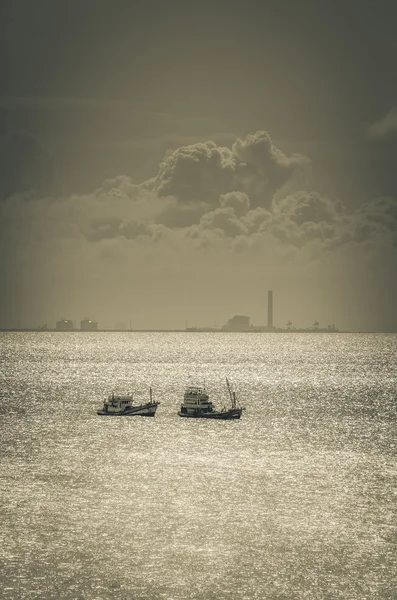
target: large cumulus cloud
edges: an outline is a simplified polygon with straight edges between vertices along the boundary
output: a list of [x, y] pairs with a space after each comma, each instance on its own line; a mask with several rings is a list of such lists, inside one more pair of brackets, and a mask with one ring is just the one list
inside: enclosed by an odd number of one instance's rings
[[[196, 305], [199, 312], [214, 302], [242, 311], [246, 290], [255, 285], [259, 271], [288, 295], [287, 285], [306, 286], [318, 303], [321, 285], [332, 297], [339, 284], [329, 275], [333, 273], [349, 287], [351, 274], [362, 277], [356, 287], [363, 293], [371, 281], [394, 298], [395, 290], [389, 283], [392, 277], [397, 244], [397, 202], [394, 198], [378, 197], [350, 212], [339, 199], [324, 196], [311, 188], [310, 160], [300, 155], [287, 155], [275, 146], [267, 133], [262, 131], [234, 142], [229, 149], [210, 141], [183, 147], [167, 155], [153, 178], [142, 183], [133, 182], [127, 174], [107, 179], [91, 194], [76, 194], [65, 197], [46, 194], [33, 188], [29, 191], [4, 195], [0, 204], [1, 254], [0, 268], [3, 284], [10, 289], [9, 301], [3, 298], [3, 319], [15, 318], [18, 311], [32, 314], [34, 319], [41, 320], [41, 311], [56, 318], [79, 306], [84, 314], [108, 315], [110, 305], [127, 319], [131, 298], [139, 298], [142, 305], [158, 311], [158, 299], [167, 294], [170, 314], [179, 303]], [[192, 291], [200, 279], [211, 282], [213, 292], [208, 296]], [[231, 281], [240, 280], [239, 290], [220, 283], [220, 273]], [[240, 298], [240, 305], [233, 308], [236, 298]]]
[[253, 135], [249, 135], [244, 139], [238, 139], [233, 143], [232, 148], [220, 147], [211, 141], [183, 147], [169, 154], [161, 164], [158, 175], [153, 182], [153, 188], [159, 196], [173, 196], [182, 204], [200, 201], [212, 205], [217, 204], [220, 195], [238, 191], [249, 195], [252, 207], [269, 205], [275, 192], [283, 187], [298, 188], [307, 183], [310, 170], [310, 160], [300, 155], [287, 156], [274, 146], [268, 134], [262, 130]]
[[260, 131], [243, 139], [237, 139], [230, 148], [217, 145], [211, 141], [183, 147], [169, 154], [160, 165], [157, 176], [142, 183], [134, 183], [127, 174], [105, 180], [99, 188], [90, 194], [61, 197], [44, 196], [34, 191], [11, 195], [2, 202], [2, 223], [9, 225], [8, 238], [17, 232], [24, 222], [28, 221], [32, 231], [41, 231], [37, 236], [81, 237], [93, 243], [116, 238], [132, 239], [145, 237], [156, 241], [162, 232], [179, 230], [191, 239], [200, 237], [200, 232], [208, 239], [208, 231], [224, 238], [270, 236], [292, 246], [301, 247], [315, 240], [322, 243], [325, 250], [339, 244], [364, 242], [382, 236], [391, 243], [395, 243], [397, 213], [395, 200], [391, 198], [376, 198], [354, 211], [348, 211], [339, 199], [330, 198], [308, 189], [310, 182], [310, 160], [301, 155], [288, 156], [275, 146], [267, 132]]
[[201, 200], [211, 204], [217, 201], [220, 193], [233, 188], [233, 178], [236, 166], [233, 152], [227, 148], [217, 147], [213, 141], [183, 147], [171, 153], [160, 165], [159, 172], [154, 183], [154, 188], [159, 196], [173, 196], [183, 203]]

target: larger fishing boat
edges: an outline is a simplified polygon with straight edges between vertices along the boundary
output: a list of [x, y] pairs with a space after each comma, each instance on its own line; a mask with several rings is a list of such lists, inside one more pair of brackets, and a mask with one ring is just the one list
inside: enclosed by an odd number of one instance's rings
[[97, 414], [101, 416], [141, 416], [154, 417], [158, 406], [160, 402], [154, 402], [152, 398], [152, 388], [150, 388], [150, 397], [149, 402], [142, 404], [134, 404], [133, 394], [127, 395], [115, 395], [114, 393], [105, 400], [103, 408], [98, 410]]
[[231, 403], [230, 408], [223, 407], [221, 410], [217, 410], [211, 401], [205, 387], [191, 386], [187, 387], [184, 394], [184, 399], [178, 415], [182, 417], [229, 420], [240, 419], [244, 408], [237, 404], [236, 392], [232, 391], [228, 378], [226, 378], [227, 387]]

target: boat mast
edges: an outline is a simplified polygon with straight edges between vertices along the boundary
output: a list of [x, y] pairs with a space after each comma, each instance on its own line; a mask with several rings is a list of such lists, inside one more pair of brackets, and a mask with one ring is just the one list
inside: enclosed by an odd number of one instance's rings
[[152, 403], [152, 389], [151, 386], [149, 391], [150, 393], [150, 403]]
[[226, 378], [226, 381], [231, 403], [232, 408], [235, 409], [236, 407], [236, 396], [234, 392], [232, 392], [228, 378]]

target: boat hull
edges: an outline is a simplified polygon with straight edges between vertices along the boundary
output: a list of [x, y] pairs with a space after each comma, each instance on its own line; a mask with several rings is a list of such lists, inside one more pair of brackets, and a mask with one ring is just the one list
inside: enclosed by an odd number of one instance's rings
[[147, 403], [147, 404], [135, 406], [129, 406], [121, 411], [114, 411], [112, 412], [103, 410], [103, 409], [97, 411], [97, 415], [102, 416], [137, 416], [154, 417], [159, 403]]
[[224, 420], [231, 420], [240, 419], [242, 413], [242, 409], [238, 408], [225, 411], [215, 411], [206, 413], [198, 411], [193, 411], [190, 413], [183, 413], [179, 410], [178, 414], [180, 417], [189, 418], [209, 419]]

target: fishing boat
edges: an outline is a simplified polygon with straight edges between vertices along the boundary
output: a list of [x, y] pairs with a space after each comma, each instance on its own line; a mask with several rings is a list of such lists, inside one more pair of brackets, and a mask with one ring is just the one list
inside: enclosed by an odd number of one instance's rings
[[178, 415], [182, 417], [195, 418], [214, 419], [229, 420], [240, 419], [244, 408], [239, 406], [237, 402], [236, 393], [232, 391], [231, 386], [227, 378], [226, 379], [227, 387], [231, 403], [230, 409], [225, 407], [218, 411], [210, 400], [209, 395], [204, 387], [194, 386], [188, 386], [185, 391], [184, 395], [184, 399]]
[[115, 395], [113, 392], [105, 401], [103, 407], [97, 411], [97, 415], [104, 416], [139, 416], [154, 417], [158, 406], [160, 402], [154, 402], [152, 398], [152, 388], [150, 388], [150, 397], [149, 402], [142, 404], [133, 404], [133, 394], [127, 395]]

